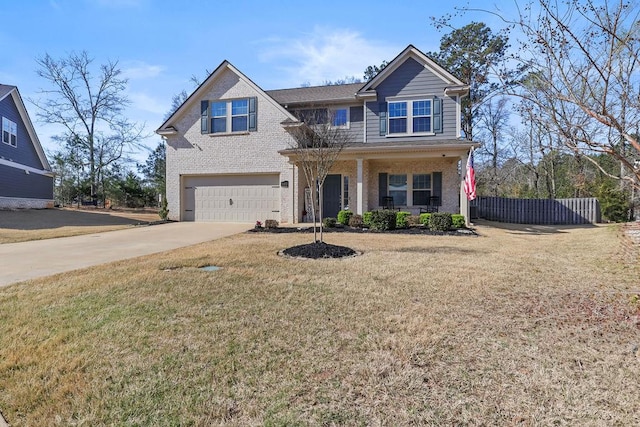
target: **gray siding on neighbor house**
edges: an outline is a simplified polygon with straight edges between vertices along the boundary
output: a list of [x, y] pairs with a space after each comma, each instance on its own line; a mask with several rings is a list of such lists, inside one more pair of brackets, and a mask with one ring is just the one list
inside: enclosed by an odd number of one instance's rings
[[53, 177], [43, 175], [31, 172], [27, 174], [24, 169], [15, 168], [0, 164], [0, 197], [12, 197], [27, 198], [44, 199], [53, 200]]
[[364, 133], [364, 119], [363, 106], [352, 106], [349, 111], [350, 119], [350, 124], [349, 131], [353, 142], [362, 143], [364, 138], [363, 131]]
[[17, 124], [17, 148], [4, 143], [0, 137], [0, 158], [2, 158], [38, 169], [43, 170], [43, 165], [35, 149], [26, 127], [15, 104], [12, 96], [8, 94], [0, 103], [0, 129], [2, 125], [1, 117], [5, 117]]
[[[378, 96], [376, 101], [370, 101], [366, 103], [367, 125], [367, 142], [378, 142], [410, 141], [418, 139], [457, 139], [457, 98], [444, 96], [444, 89], [448, 86], [445, 82], [412, 58], [409, 58], [396, 70], [377, 86], [376, 91]], [[437, 97], [443, 100], [443, 133], [432, 136], [385, 137], [380, 135], [379, 128], [379, 104], [384, 102], [393, 97], [417, 97], [415, 96]]]

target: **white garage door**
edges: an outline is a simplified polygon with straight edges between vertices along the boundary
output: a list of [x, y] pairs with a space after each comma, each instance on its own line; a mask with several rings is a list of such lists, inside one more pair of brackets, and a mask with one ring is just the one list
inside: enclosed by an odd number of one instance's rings
[[280, 191], [278, 174], [256, 174], [250, 175], [187, 176], [183, 178], [183, 208], [182, 219], [187, 221], [251, 222], [262, 221], [269, 219], [280, 220]]

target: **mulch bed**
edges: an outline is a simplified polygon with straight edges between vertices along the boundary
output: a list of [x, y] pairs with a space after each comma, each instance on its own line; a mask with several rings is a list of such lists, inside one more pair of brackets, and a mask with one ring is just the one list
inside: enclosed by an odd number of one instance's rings
[[342, 246], [329, 244], [319, 241], [314, 243], [304, 244], [288, 248], [281, 251], [281, 254], [289, 257], [317, 259], [326, 258], [340, 258], [353, 256], [357, 255], [357, 252], [350, 248]]
[[[290, 247], [279, 252], [279, 254], [287, 257], [315, 259], [348, 257], [358, 255], [358, 253], [350, 248], [342, 246], [328, 244], [323, 242], [317, 241], [317, 242]], [[323, 233], [374, 233], [378, 234], [382, 233], [395, 234], [414, 234], [441, 236], [445, 235], [454, 236], [477, 236], [476, 232], [470, 229], [454, 230], [443, 232], [430, 230], [426, 227], [421, 227], [417, 226], [404, 229], [400, 229], [384, 231], [380, 231], [363, 228], [356, 228], [344, 227], [323, 228]], [[261, 233], [273, 233], [277, 234], [288, 233], [313, 233], [313, 226], [307, 227], [298, 227], [256, 228], [248, 230], [248, 232]], [[316, 232], [320, 231], [319, 227], [316, 227]]]
[[[402, 234], [413, 234], [441, 236], [445, 235], [450, 236], [479, 236], [473, 229], [450, 230], [445, 232], [439, 231], [433, 231], [426, 227], [417, 226], [404, 229], [399, 229], [384, 231], [372, 230], [364, 228], [356, 228], [344, 227], [323, 228], [323, 233], [369, 233]], [[313, 226], [299, 227], [255, 228], [248, 230], [249, 232], [264, 233], [313, 233]], [[316, 226], [316, 231], [319, 232], [320, 228]]]

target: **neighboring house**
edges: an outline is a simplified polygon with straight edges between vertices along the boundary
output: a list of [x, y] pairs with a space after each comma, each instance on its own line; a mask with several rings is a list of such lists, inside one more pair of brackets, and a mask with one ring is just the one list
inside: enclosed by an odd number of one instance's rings
[[462, 187], [464, 168], [470, 147], [479, 145], [461, 138], [461, 98], [467, 95], [469, 88], [417, 49], [410, 45], [373, 79], [366, 83], [265, 91], [225, 60], [156, 131], [167, 143], [166, 172], [167, 196], [170, 219], [187, 221], [228, 221], [251, 222], [275, 219], [283, 223], [301, 222], [309, 201], [304, 189], [309, 186], [301, 169], [295, 164], [294, 140], [286, 130], [304, 111], [326, 109], [335, 124], [351, 132], [353, 142], [342, 151], [324, 184], [323, 211], [325, 217], [335, 217], [340, 209], [349, 209], [359, 214], [385, 206], [391, 196], [395, 206], [417, 213], [421, 208], [468, 215], [469, 209]]
[[15, 86], [0, 84], [0, 117], [1, 121], [0, 154], [0, 209], [29, 208], [42, 208], [53, 207], [53, 174], [18, 90]]

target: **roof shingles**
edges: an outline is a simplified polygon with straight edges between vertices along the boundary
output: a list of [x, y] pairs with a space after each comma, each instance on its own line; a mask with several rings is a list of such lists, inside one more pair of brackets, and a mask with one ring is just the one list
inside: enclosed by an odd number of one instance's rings
[[350, 84], [306, 87], [288, 89], [270, 90], [265, 92], [281, 105], [310, 105], [320, 103], [336, 103], [353, 101], [357, 98], [355, 95], [363, 85], [365, 83], [354, 83]]

